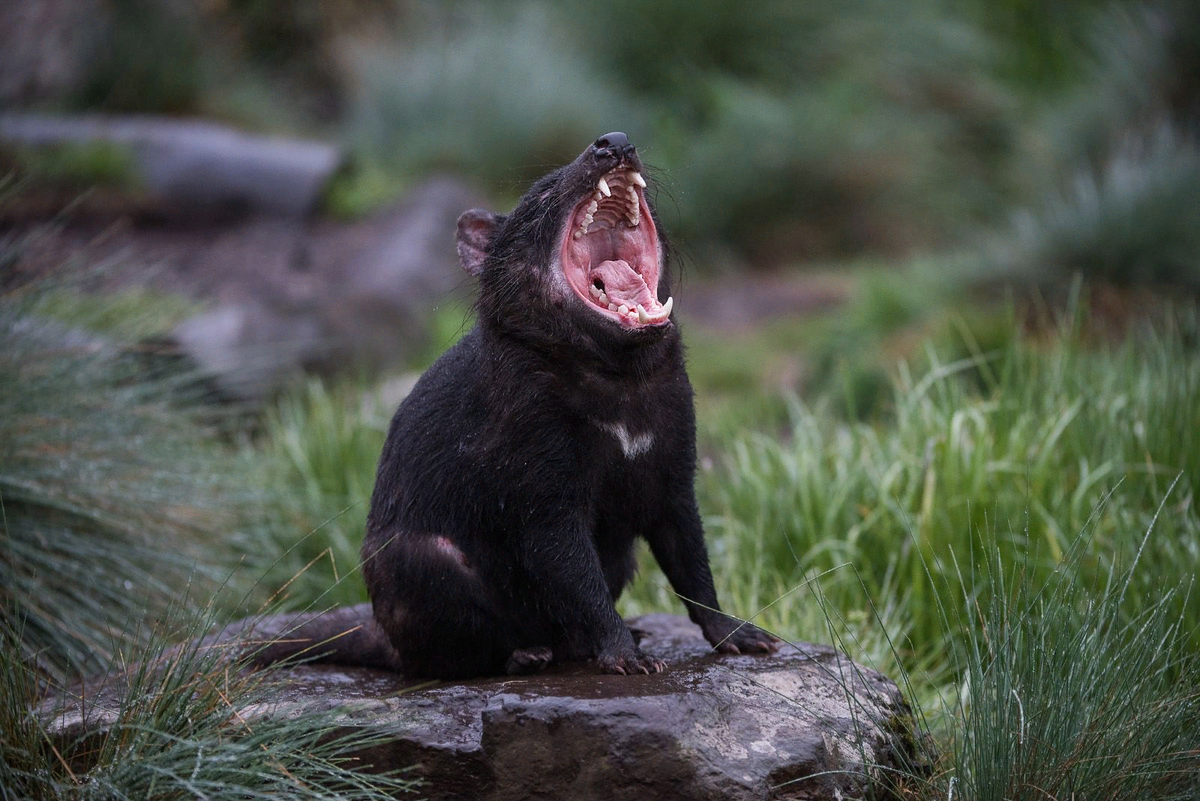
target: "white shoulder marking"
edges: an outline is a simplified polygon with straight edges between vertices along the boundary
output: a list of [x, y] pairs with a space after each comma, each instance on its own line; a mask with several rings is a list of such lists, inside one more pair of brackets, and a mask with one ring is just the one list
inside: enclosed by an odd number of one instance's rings
[[652, 433], [648, 432], [635, 435], [631, 435], [622, 423], [599, 423], [600, 427], [609, 432], [619, 441], [624, 455], [631, 460], [649, 451], [653, 444], [654, 438]]

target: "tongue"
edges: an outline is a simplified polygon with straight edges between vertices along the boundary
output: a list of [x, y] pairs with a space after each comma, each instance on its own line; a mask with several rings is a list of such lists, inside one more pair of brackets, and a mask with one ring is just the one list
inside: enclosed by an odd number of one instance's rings
[[589, 283], [599, 278], [610, 303], [634, 308], [639, 304], [648, 311], [657, 308], [659, 304], [653, 293], [646, 283], [643, 277], [639, 274], [624, 260], [610, 260], [602, 262], [589, 273]]

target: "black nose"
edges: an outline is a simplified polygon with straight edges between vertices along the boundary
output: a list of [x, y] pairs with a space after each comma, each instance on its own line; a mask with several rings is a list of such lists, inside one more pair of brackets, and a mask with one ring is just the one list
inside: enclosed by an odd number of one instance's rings
[[600, 137], [596, 140], [593, 146], [599, 155], [602, 151], [607, 151], [614, 155], [619, 157], [625, 155], [630, 154], [634, 151], [634, 147], [629, 141], [625, 133], [621, 132], [611, 132]]

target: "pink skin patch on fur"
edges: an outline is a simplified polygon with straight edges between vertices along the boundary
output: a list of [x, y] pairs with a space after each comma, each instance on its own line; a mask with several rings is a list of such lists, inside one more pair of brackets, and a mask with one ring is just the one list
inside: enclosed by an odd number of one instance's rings
[[433, 540], [436, 550], [452, 559], [465, 569], [472, 570], [471, 566], [465, 554], [448, 538], [439, 534]]

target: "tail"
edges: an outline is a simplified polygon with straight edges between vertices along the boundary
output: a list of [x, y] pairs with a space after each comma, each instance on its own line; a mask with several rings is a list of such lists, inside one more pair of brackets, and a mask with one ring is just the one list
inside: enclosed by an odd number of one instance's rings
[[360, 667], [368, 667], [400, 672], [400, 660], [388, 637], [375, 620], [371, 604], [364, 603], [354, 606], [333, 608], [325, 611], [282, 614], [239, 621], [204, 639], [200, 647], [223, 647], [237, 643], [238, 655], [245, 658], [250, 665], [260, 667], [290, 659], [310, 663], [318, 662]]

